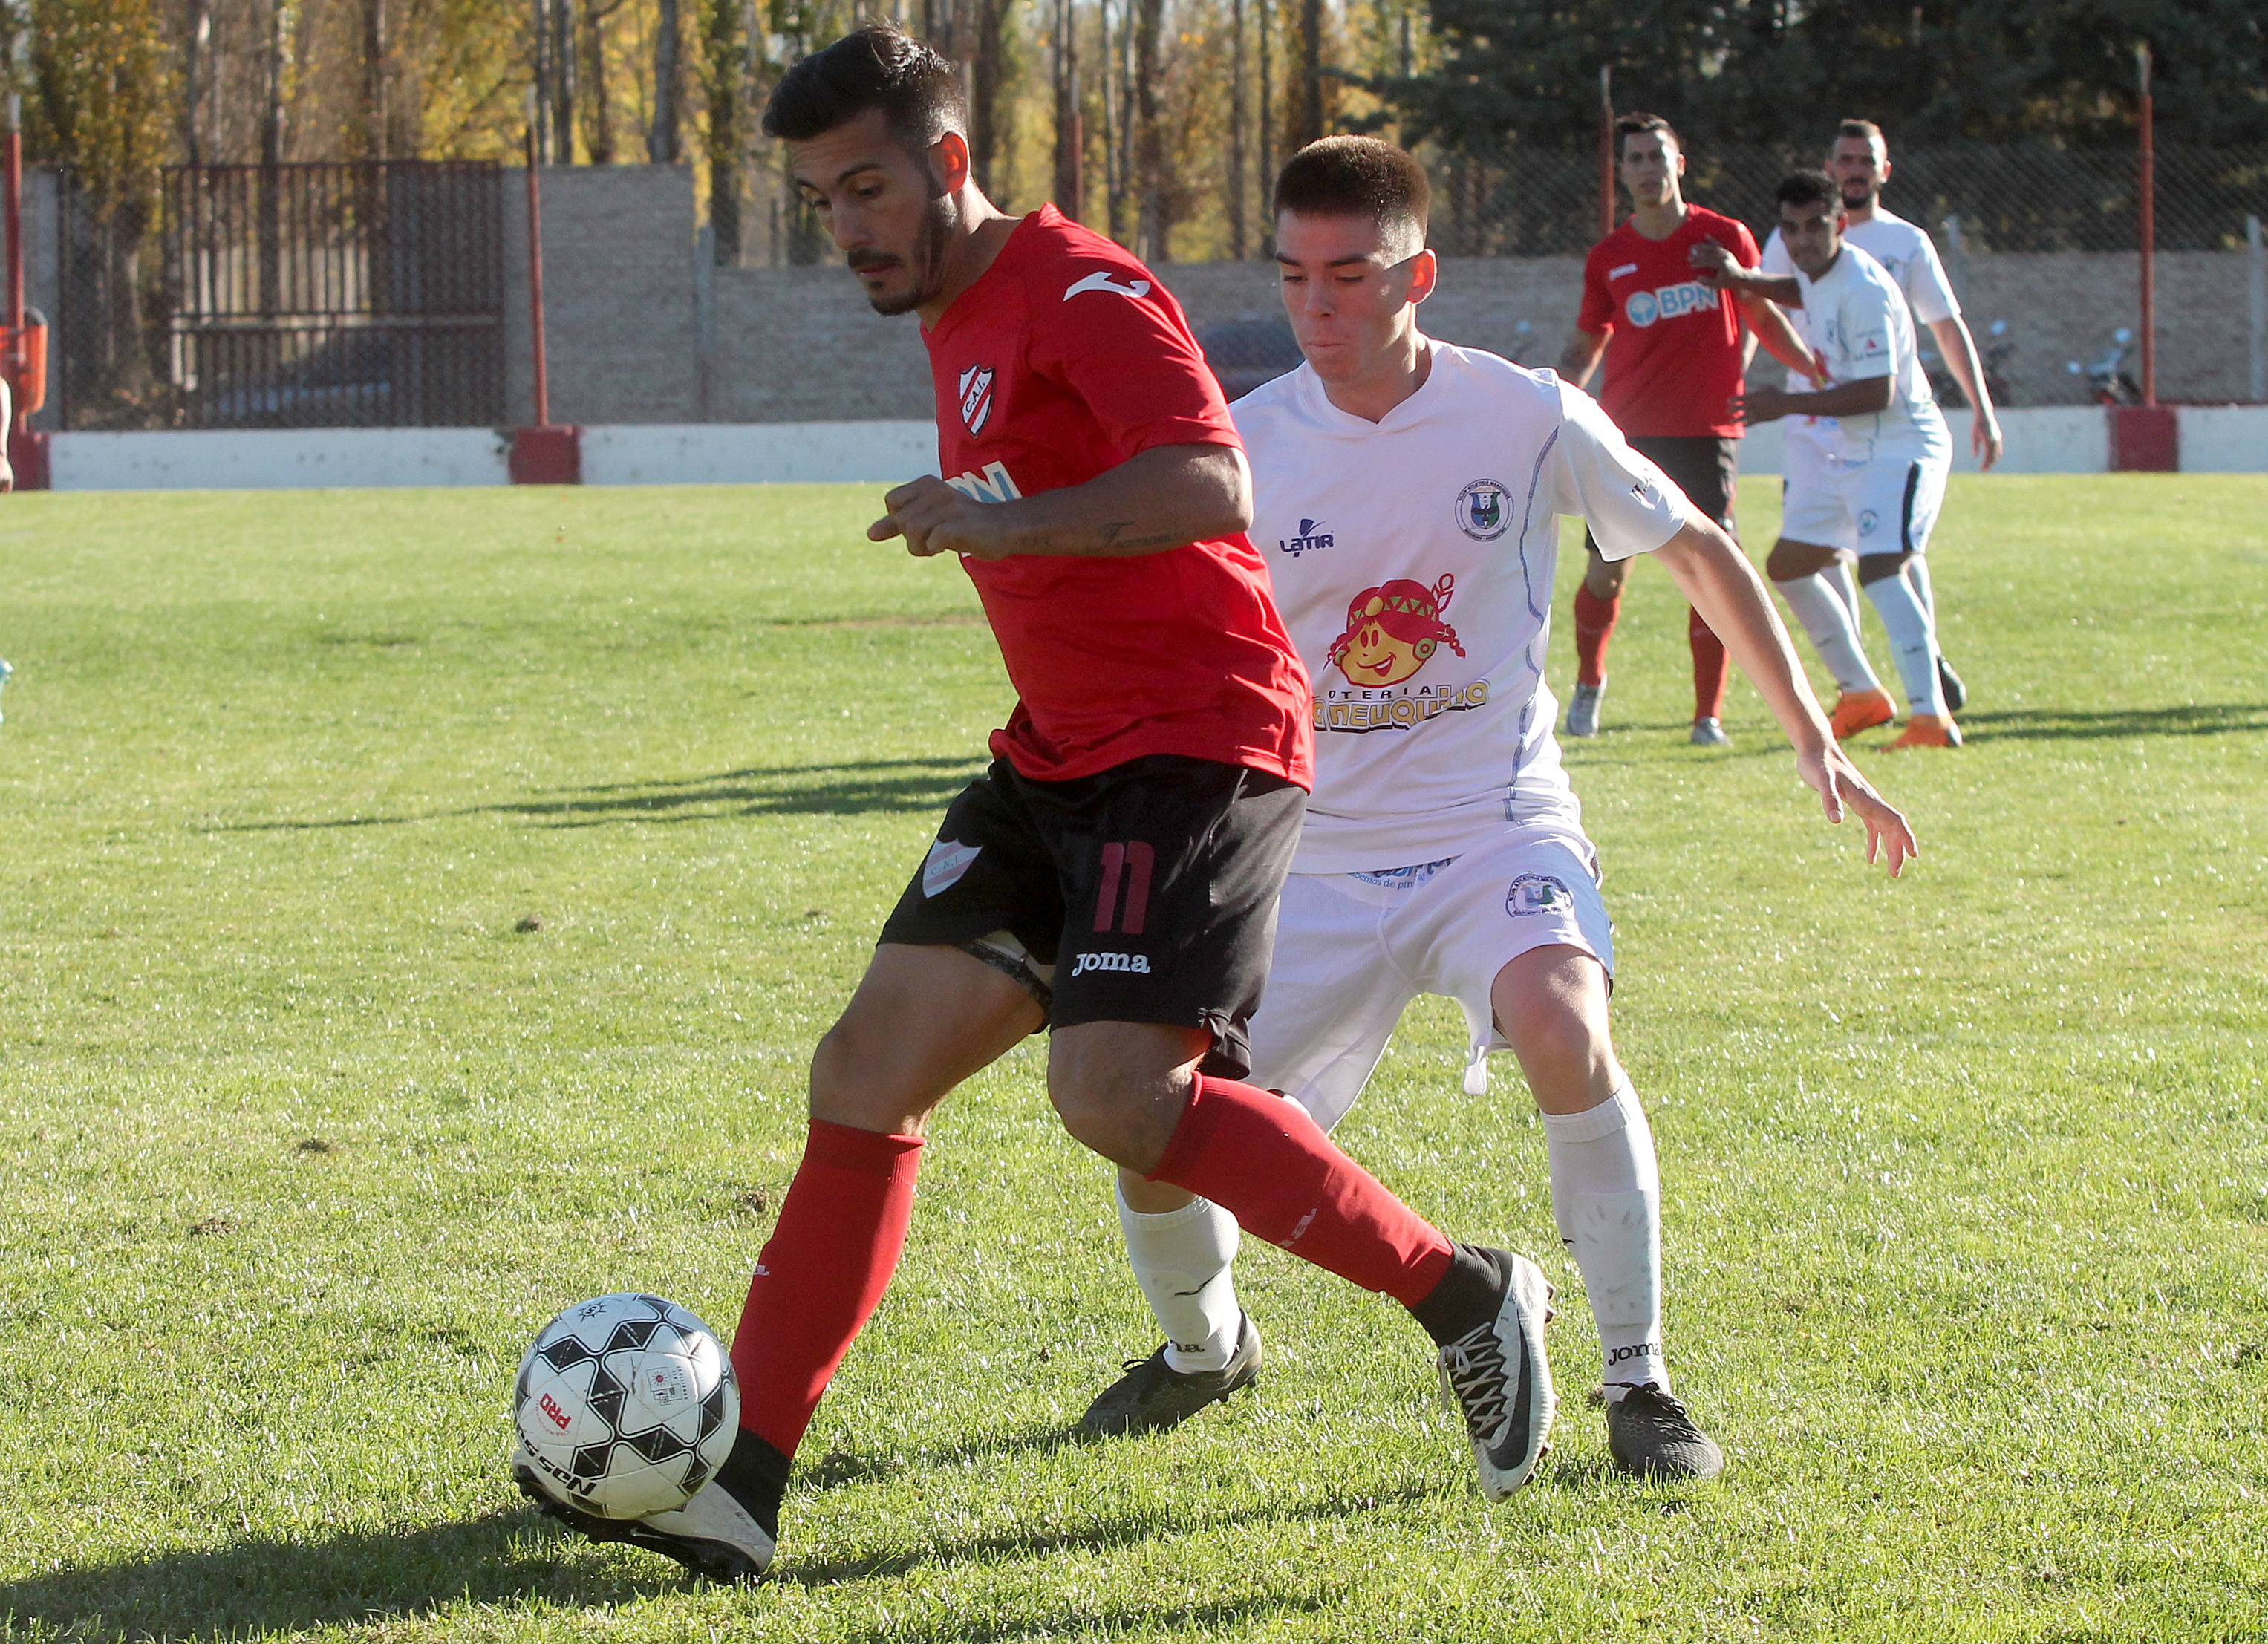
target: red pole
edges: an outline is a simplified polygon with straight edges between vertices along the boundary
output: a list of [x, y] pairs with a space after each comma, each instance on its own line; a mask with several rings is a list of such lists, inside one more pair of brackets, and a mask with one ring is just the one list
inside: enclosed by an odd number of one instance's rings
[[22, 170], [21, 166], [20, 95], [11, 94], [8, 103], [8, 124], [5, 138], [4, 200], [0, 203], [5, 218], [7, 331], [4, 366], [11, 397], [12, 414], [8, 432], [19, 432], [28, 428], [28, 418], [24, 408], [23, 377], [25, 364], [25, 291], [21, 225]]
[[531, 122], [526, 134], [526, 175], [534, 426], [549, 426], [548, 380], [538, 171], [534, 129]]
[[2139, 199], [2140, 272], [2140, 386], [2142, 404], [2154, 407], [2157, 404], [2155, 371], [2154, 103], [2150, 87], [2151, 52], [2146, 42], [2136, 47], [2139, 86]]
[[1600, 70], [1601, 117], [1601, 163], [1600, 192], [1601, 232], [1602, 237], [1614, 230], [1616, 201], [1616, 159], [1613, 132], [1614, 116], [1610, 90], [1610, 67], [1603, 64]]

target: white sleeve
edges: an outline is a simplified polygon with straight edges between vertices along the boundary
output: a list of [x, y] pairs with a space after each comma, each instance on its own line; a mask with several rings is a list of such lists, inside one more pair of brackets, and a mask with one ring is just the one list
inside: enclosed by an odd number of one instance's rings
[[1916, 231], [1919, 245], [1906, 270], [1905, 294], [1916, 321], [1923, 326], [1960, 315], [1962, 311], [1930, 236]]
[[1619, 560], [1659, 549], [1697, 515], [1677, 486], [1652, 461], [1631, 448], [1622, 432], [1587, 393], [1562, 382], [1560, 427], [1549, 457], [1545, 479], [1556, 513], [1585, 519], [1604, 559]]
[[1839, 382], [1894, 376], [1898, 365], [1896, 355], [1896, 326], [1892, 306], [1904, 299], [1886, 278], [1880, 280], [1848, 279], [1837, 300], [1840, 343], [1834, 377]]
[[1796, 271], [1791, 259], [1786, 249], [1781, 233], [1776, 227], [1770, 235], [1763, 249], [1760, 259], [1760, 272], [1772, 276], [1793, 276]]

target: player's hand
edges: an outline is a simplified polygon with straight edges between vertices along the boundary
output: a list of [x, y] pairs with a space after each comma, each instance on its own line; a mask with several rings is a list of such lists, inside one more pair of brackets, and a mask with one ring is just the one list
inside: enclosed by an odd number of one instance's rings
[[997, 529], [998, 506], [977, 504], [935, 476], [925, 476], [889, 490], [884, 499], [886, 516], [868, 527], [869, 540], [880, 542], [902, 536], [910, 555], [923, 557], [954, 552], [986, 559], [1004, 557], [1006, 549]]
[[1980, 411], [1972, 423], [1972, 446], [1981, 471], [1989, 471], [2001, 456], [2004, 448], [2002, 431], [1996, 418]]
[[1805, 371], [1817, 389], [1823, 390], [1833, 385], [1831, 372], [1827, 358], [1823, 353], [1815, 351]]
[[1749, 387], [1732, 399], [1730, 409], [1734, 418], [1752, 425], [1777, 420], [1790, 413], [1789, 395], [1786, 390], [1768, 385]]
[[1689, 249], [1689, 265], [1697, 270], [1702, 282], [1711, 287], [1721, 289], [1726, 283], [1727, 271], [1745, 272], [1728, 249], [1718, 241], [1704, 238]]
[[1919, 847], [1904, 816], [1875, 793], [1840, 747], [1830, 741], [1822, 753], [1798, 753], [1798, 768], [1804, 781], [1820, 794], [1824, 813], [1830, 823], [1840, 823], [1847, 812], [1855, 812], [1867, 830], [1867, 859], [1869, 863], [1886, 859], [1890, 877], [1900, 877], [1905, 859], [1919, 856]]

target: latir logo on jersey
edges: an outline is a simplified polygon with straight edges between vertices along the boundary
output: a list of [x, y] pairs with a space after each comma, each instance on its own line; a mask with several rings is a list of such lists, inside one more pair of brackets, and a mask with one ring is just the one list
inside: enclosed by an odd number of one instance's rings
[[1329, 659], [1350, 682], [1361, 686], [1392, 686], [1414, 676], [1445, 642], [1459, 657], [1466, 654], [1454, 630], [1441, 616], [1454, 594], [1454, 577], [1446, 573], [1431, 586], [1409, 579], [1395, 579], [1363, 591], [1349, 605], [1346, 630], [1329, 647]]
[[1308, 551], [1331, 548], [1334, 544], [1334, 535], [1320, 529], [1321, 522], [1312, 519], [1303, 518], [1300, 520], [1298, 534], [1289, 539], [1278, 539], [1279, 550], [1297, 557]]
[[995, 368], [973, 366], [962, 371], [959, 379], [961, 409], [966, 427], [972, 435], [979, 433], [988, 421], [992, 406], [992, 391], [996, 375]]
[[1148, 281], [1137, 278], [1126, 284], [1119, 284], [1108, 270], [1098, 270], [1081, 278], [1066, 289], [1064, 300], [1068, 301], [1073, 297], [1086, 291], [1108, 292], [1130, 298], [1140, 298], [1147, 295], [1152, 288]]

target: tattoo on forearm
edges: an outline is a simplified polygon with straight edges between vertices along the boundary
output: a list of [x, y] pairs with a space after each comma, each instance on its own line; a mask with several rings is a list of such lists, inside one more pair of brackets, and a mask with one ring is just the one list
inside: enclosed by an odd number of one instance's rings
[[1105, 547], [1127, 548], [1152, 548], [1176, 546], [1189, 539], [1179, 534], [1169, 532], [1135, 536], [1126, 534], [1138, 522], [1129, 520], [1108, 522], [1099, 527], [1098, 534]]

